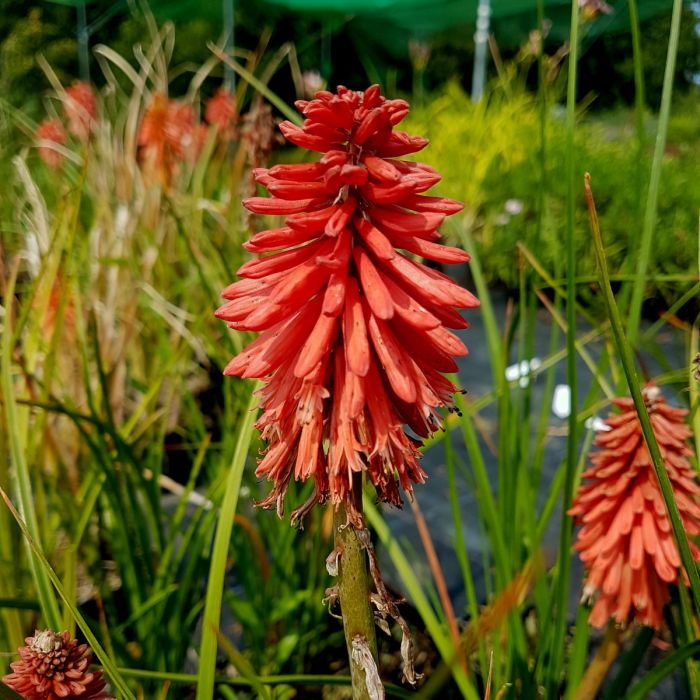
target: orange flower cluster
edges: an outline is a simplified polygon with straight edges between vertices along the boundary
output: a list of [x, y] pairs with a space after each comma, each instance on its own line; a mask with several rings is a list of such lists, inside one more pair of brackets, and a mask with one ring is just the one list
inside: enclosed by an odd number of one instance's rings
[[[179, 171], [182, 163], [193, 163], [199, 157], [207, 137], [208, 129], [206, 124], [199, 122], [191, 105], [167, 97], [161, 93], [155, 93], [145, 110], [138, 134], [138, 144], [140, 148], [140, 159], [144, 171], [168, 187]], [[216, 127], [218, 137], [225, 142], [237, 137], [238, 113], [234, 97], [221, 87], [207, 103], [204, 111], [207, 124]]]
[[38, 125], [35, 134], [35, 139], [38, 143], [38, 152], [41, 159], [52, 169], [60, 168], [65, 157], [56, 146], [63, 146], [67, 141], [68, 132], [82, 142], [88, 142], [97, 114], [97, 103], [94, 90], [90, 84], [83, 82], [76, 82], [70, 87], [66, 89], [63, 103], [63, 114], [66, 123], [59, 117], [47, 118]]
[[141, 162], [146, 172], [154, 175], [165, 185], [169, 184], [178, 170], [179, 165], [194, 148], [195, 118], [194, 111], [191, 105], [172, 100], [161, 93], [155, 93], [145, 110], [138, 135]]
[[238, 125], [239, 117], [237, 105], [235, 97], [225, 88], [219, 88], [207, 103], [205, 109], [205, 120], [208, 124], [217, 128], [219, 137], [224, 141], [231, 141], [238, 137]]
[[[621, 411], [606, 418], [607, 430], [596, 436], [595, 445], [600, 449], [592, 457], [592, 467], [583, 474], [583, 482], [569, 512], [581, 526], [575, 546], [587, 568], [583, 597], [595, 600], [589, 620], [594, 627], [603, 627], [611, 617], [621, 625], [633, 619], [642, 624], [659, 629], [663, 623], [663, 607], [669, 599], [669, 585], [678, 583], [681, 564], [665, 505], [633, 402], [627, 397], [613, 401]], [[654, 431], [674, 492], [684, 527], [689, 536], [700, 536], [700, 488], [688, 459], [692, 452], [686, 443], [692, 433], [683, 421], [687, 411], [669, 407], [655, 384], [649, 384], [643, 391]], [[691, 540], [690, 545], [695, 560], [700, 561], [700, 550]], [[684, 571], [682, 576], [687, 585], [687, 578]]]
[[68, 131], [82, 141], [86, 141], [89, 137], [93, 124], [97, 117], [97, 104], [95, 94], [91, 85], [85, 82], [77, 82], [66, 90], [67, 99], [64, 104], [64, 111], [68, 124]]
[[55, 147], [65, 145], [67, 137], [63, 124], [59, 118], [47, 118], [39, 124], [34, 135], [38, 145], [38, 153], [40, 158], [52, 169], [58, 169], [62, 165], [64, 157], [62, 153]]
[[18, 650], [21, 660], [10, 664], [13, 672], [3, 678], [3, 682], [26, 700], [70, 700], [76, 698], [83, 700], [114, 700], [105, 688], [106, 684], [101, 670], [89, 671], [92, 655], [88, 646], [72, 639], [67, 631], [58, 634], [50, 630], [36, 631], [33, 636], [25, 639], [25, 646]]

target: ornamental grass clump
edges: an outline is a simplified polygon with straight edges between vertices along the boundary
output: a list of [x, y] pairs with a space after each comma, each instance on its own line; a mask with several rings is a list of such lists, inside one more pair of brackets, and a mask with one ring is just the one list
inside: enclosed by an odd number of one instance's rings
[[[592, 457], [592, 467], [583, 474], [584, 481], [569, 512], [582, 525], [575, 545], [587, 570], [583, 598], [595, 601], [588, 621], [595, 627], [603, 627], [611, 618], [622, 626], [633, 620], [659, 630], [663, 624], [663, 608], [670, 598], [669, 586], [678, 584], [680, 578], [687, 584], [665, 505], [632, 399], [620, 398], [613, 401], [621, 413], [609, 415], [605, 422], [607, 429], [597, 436], [595, 443], [599, 450]], [[686, 441], [693, 434], [684, 422], [687, 411], [669, 406], [656, 385], [648, 384], [643, 391], [653, 428], [669, 477], [684, 527], [689, 536], [700, 536], [700, 488], [688, 459], [692, 452]], [[691, 551], [696, 561], [700, 561], [700, 549], [690, 540]]]
[[36, 631], [33, 636], [25, 639], [26, 646], [19, 648], [20, 661], [11, 663], [12, 673], [3, 677], [3, 682], [27, 700], [53, 700], [79, 698], [83, 700], [113, 700], [112, 696], [107, 692], [101, 669], [89, 671], [92, 654], [87, 644], [80, 644], [65, 631], [59, 634], [49, 630]]

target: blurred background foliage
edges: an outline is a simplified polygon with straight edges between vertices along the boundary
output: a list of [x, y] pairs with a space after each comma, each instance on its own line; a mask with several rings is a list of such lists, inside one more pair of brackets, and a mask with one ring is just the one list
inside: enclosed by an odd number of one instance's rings
[[[430, 37], [405, 37], [398, 57], [395, 48], [370, 43], [354, 29], [353, 16], [325, 20], [314, 15], [293, 14], [285, 8], [260, 2], [235, 3], [235, 42], [243, 51], [255, 49], [263, 26], [272, 30], [271, 49], [278, 48], [289, 40], [295, 45], [301, 70], [318, 70], [328, 83], [362, 84], [380, 77], [406, 93], [412, 89], [414, 68], [408, 48], [409, 41], [427, 42], [429, 60], [424, 73], [424, 90], [439, 90], [447, 81], [457, 80], [466, 91], [470, 91], [473, 59], [473, 35], [471, 29], [460, 27], [443, 30]], [[75, 7], [51, 2], [0, 0], [0, 88], [4, 97], [14, 105], [36, 110], [42, 92], [48, 87], [34, 57], [41, 52], [64, 82], [78, 73]], [[587, 41], [584, 35], [579, 66], [579, 94], [596, 93], [595, 109], [632, 104], [634, 90], [631, 38], [628, 32], [613, 32]], [[222, 39], [220, 3], [158, 3], [153, 9], [158, 20], [174, 21], [178, 36], [172, 65], [200, 64], [210, 56], [206, 43]], [[91, 37], [91, 43], [106, 43], [123, 55], [130, 55], [134, 45], [148, 42], [148, 27], [140, 8], [123, 2]], [[670, 17], [670, 11], [641, 23], [647, 100], [652, 109], [657, 108], [660, 97]], [[685, 9], [676, 72], [676, 91], [688, 92], [700, 67], [700, 46], [696, 27], [697, 18], [689, 4]], [[521, 32], [496, 37], [499, 58], [505, 62], [517, 55], [528, 34]], [[274, 78], [272, 85], [283, 98], [293, 98], [287, 75]], [[99, 21], [106, 11], [103, 3], [87, 5], [88, 23]], [[562, 44], [561, 40], [545, 37], [545, 49], [553, 54]], [[616, 12], [626, 16], [628, 11], [626, 2], [618, 2]], [[94, 77], [100, 81], [95, 61], [91, 65]], [[491, 61], [490, 77], [496, 76], [497, 68]], [[536, 74], [528, 75], [528, 83], [534, 87]]]
[[[257, 47], [262, 32], [268, 36], [264, 61], [282, 47], [294, 45], [294, 61], [271, 73], [268, 85], [288, 104], [299, 96], [299, 75], [305, 71], [319, 71], [328, 84], [362, 85], [381, 79], [387, 92], [411, 95], [414, 108], [409, 126], [419, 133], [425, 133], [433, 143], [427, 157], [444, 175], [445, 193], [464, 199], [490, 282], [514, 286], [517, 282], [517, 266], [507, 259], [517, 240], [531, 243], [536, 227], [534, 209], [538, 184], [529, 165], [537, 159], [538, 139], [536, 50], [542, 40], [548, 63], [547, 104], [552, 127], [548, 139], [548, 220], [544, 222], [544, 235], [556, 242], [562, 219], [564, 151], [562, 101], [567, 47], [542, 32], [532, 32], [524, 43], [500, 38], [492, 44], [489, 71], [491, 89], [482, 104], [474, 105], [469, 99], [473, 46], [472, 32], [452, 29], [435, 34], [428, 43], [414, 42], [402, 58], [363, 44], [349, 17], [332, 22], [299, 13], [292, 22], [287, 8], [261, 3], [235, 3], [235, 39], [239, 60]], [[589, 38], [584, 27], [579, 72], [580, 128], [577, 132], [578, 154], [597, 180], [600, 211], [611, 242], [612, 263], [623, 265], [631, 230], [639, 226], [640, 189], [627, 185], [640, 177], [639, 156], [634, 140], [632, 108], [634, 85], [631, 39], [628, 31]], [[694, 172], [700, 155], [700, 89], [696, 83], [700, 62], [698, 19], [689, 5], [684, 10], [675, 79], [675, 102], [660, 193], [659, 226], [654, 259], [655, 273], [668, 274], [686, 270], [694, 255], [695, 218], [700, 200], [700, 185]], [[0, 92], [8, 108], [21, 108], [22, 119], [40, 120], [45, 114], [49, 84], [35, 57], [43, 54], [64, 86], [77, 76], [76, 8], [51, 2], [16, 2], [0, 0]], [[223, 41], [220, 6], [214, 2], [198, 6], [184, 2], [155, 4], [154, 11], [174, 16], [177, 39], [173, 47], [169, 91], [174, 95], [183, 94], [193, 73], [212, 55], [207, 43]], [[670, 16], [666, 13], [643, 22], [641, 29], [647, 112], [645, 127], [650, 140], [642, 155], [645, 169], [650, 164], [656, 111], [660, 97]], [[91, 36], [91, 45], [104, 42], [135, 65], [133, 47], [147, 44], [150, 30], [142, 8], [125, 3]], [[30, 124], [18, 132], [16, 120], [4, 120], [3, 152], [10, 155], [31, 136]], [[220, 65], [211, 73], [215, 80], [202, 85], [202, 98], [210, 95], [223, 73]], [[88, 5], [88, 22], [98, 20], [104, 8], [100, 3]], [[93, 57], [90, 71], [98, 87], [104, 79]], [[556, 259], [556, 244], [544, 249], [545, 265]], [[594, 261], [584, 255], [582, 273], [594, 273]], [[453, 158], [455, 142], [468, 151], [468, 157]], [[521, 210], [515, 215], [503, 209], [514, 199]], [[618, 2], [616, 12], [627, 14], [627, 3]], [[580, 249], [586, 251], [585, 235], [581, 233]]]

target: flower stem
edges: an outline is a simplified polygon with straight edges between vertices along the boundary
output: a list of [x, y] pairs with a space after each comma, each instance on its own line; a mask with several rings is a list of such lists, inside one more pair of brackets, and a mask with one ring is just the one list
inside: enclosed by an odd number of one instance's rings
[[601, 685], [619, 654], [621, 647], [621, 629], [611, 622], [604, 638], [594, 658], [589, 665], [573, 696], [574, 700], [593, 700], [597, 695]]
[[[335, 547], [340, 550], [338, 573], [338, 591], [352, 678], [353, 700], [369, 700], [365, 670], [353, 652], [353, 641], [358, 635], [365, 639], [375, 663], [377, 658], [377, 647], [374, 620], [370, 604], [370, 594], [366, 552], [353, 525], [348, 524], [344, 506], [339, 506], [334, 515], [334, 525]], [[353, 484], [353, 496], [357, 512], [361, 513], [362, 506], [361, 487], [361, 475], [357, 474]]]

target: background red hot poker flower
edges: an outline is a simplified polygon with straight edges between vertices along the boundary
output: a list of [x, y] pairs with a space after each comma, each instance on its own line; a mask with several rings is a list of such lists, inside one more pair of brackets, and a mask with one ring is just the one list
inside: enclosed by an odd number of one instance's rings
[[64, 145], [67, 139], [66, 132], [60, 119], [56, 118], [47, 118], [38, 125], [35, 134], [35, 138], [39, 142], [38, 153], [41, 159], [52, 169], [58, 169], [63, 162], [64, 156], [58, 149], [52, 147], [53, 144], [60, 146]]
[[[594, 443], [600, 450], [592, 456], [592, 467], [583, 474], [584, 481], [568, 514], [576, 516], [576, 522], [582, 525], [575, 546], [587, 568], [587, 576], [584, 585], [584, 598], [596, 598], [589, 620], [592, 625], [602, 628], [610, 618], [623, 625], [633, 618], [639, 623], [659, 629], [663, 623], [663, 607], [669, 599], [669, 584], [677, 584], [681, 563], [663, 498], [633, 402], [629, 397], [613, 401], [622, 413], [610, 415], [606, 420], [609, 431], [600, 433]], [[687, 457], [693, 453], [685, 442], [692, 434], [684, 422], [687, 411], [668, 406], [658, 388], [650, 383], [643, 391], [654, 431], [671, 483], [685, 529], [689, 536], [700, 536], [700, 490]], [[691, 540], [690, 545], [694, 558], [700, 562], [700, 550]]]
[[289, 480], [315, 478], [315, 491], [310, 500], [291, 515], [294, 521], [316, 503], [330, 497], [334, 504], [344, 503], [352, 523], [362, 525], [351, 496], [353, 476], [366, 470], [381, 500], [400, 505], [399, 485], [410, 494], [414, 483], [426, 480], [418, 461], [418, 442], [405, 432], [404, 425], [422, 439], [441, 426], [440, 407], [450, 406], [456, 387], [440, 373], [458, 371], [454, 357], [467, 354], [467, 347], [450, 330], [469, 326], [455, 307], [478, 307], [478, 300], [446, 275], [416, 261], [415, 256], [445, 264], [460, 264], [470, 259], [463, 250], [438, 244], [438, 228], [446, 216], [462, 209], [460, 202], [422, 194], [441, 179], [432, 167], [399, 159], [424, 148], [428, 141], [393, 129], [410, 109], [404, 100], [385, 100], [376, 84], [362, 93], [339, 87], [336, 93], [318, 92], [315, 99], [295, 103], [306, 118], [301, 128], [286, 120], [279, 127], [290, 143], [324, 154], [317, 162], [256, 169], [255, 177], [273, 196], [249, 198], [243, 202], [252, 213], [286, 215], [284, 226], [256, 233], [244, 246], [251, 252], [271, 254], [243, 265], [237, 273], [242, 279], [223, 291], [226, 302], [216, 313], [235, 330], [262, 331], [258, 338], [228, 364], [224, 374], [265, 380], [260, 394], [263, 413], [257, 425], [268, 445], [255, 473], [275, 483], [262, 505], [282, 511]]
[[79, 81], [66, 89], [66, 100], [64, 104], [64, 110], [68, 123], [68, 131], [81, 140], [87, 140], [94, 121], [97, 116], [97, 103], [95, 93], [91, 85], [87, 82]]
[[53, 700], [79, 698], [83, 700], [114, 700], [106, 690], [106, 684], [101, 670], [89, 671], [92, 655], [87, 644], [79, 644], [77, 640], [71, 638], [67, 631], [59, 634], [49, 630], [35, 632], [33, 636], [25, 639], [26, 646], [19, 648], [20, 661], [10, 664], [13, 672], [2, 679], [5, 684], [14, 690], [27, 700]]
[[179, 164], [185, 159], [188, 151], [194, 144], [195, 117], [191, 105], [172, 100], [161, 93], [155, 93], [144, 113], [138, 134], [138, 144], [140, 148], [140, 159], [146, 171], [159, 178], [162, 184], [168, 186], [177, 172]]

